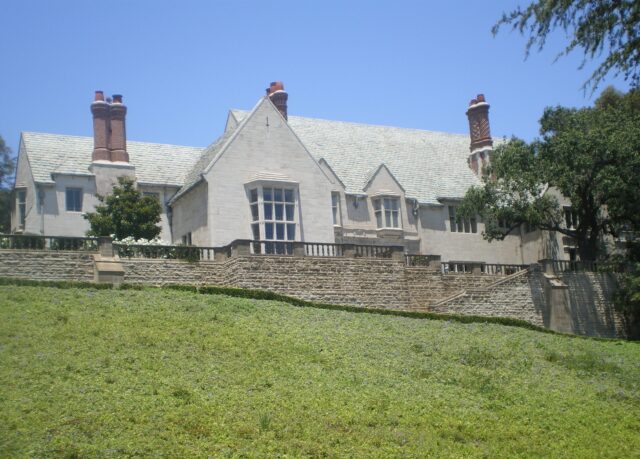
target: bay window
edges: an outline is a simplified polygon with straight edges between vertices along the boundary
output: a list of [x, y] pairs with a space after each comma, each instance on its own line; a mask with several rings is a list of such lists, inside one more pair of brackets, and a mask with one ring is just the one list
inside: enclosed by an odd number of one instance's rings
[[292, 254], [293, 247], [289, 242], [296, 240], [297, 224], [296, 212], [297, 204], [295, 187], [262, 185], [249, 189], [249, 203], [250, 207], [252, 236], [255, 241], [264, 241], [264, 243], [254, 243], [254, 253], [281, 254]]

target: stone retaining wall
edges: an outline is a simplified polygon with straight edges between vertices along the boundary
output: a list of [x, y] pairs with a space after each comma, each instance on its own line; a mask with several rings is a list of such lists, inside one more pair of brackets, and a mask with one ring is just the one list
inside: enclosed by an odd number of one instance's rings
[[94, 265], [91, 253], [73, 252], [39, 251], [9, 250], [0, 250], [0, 277], [10, 277], [53, 281], [57, 280], [76, 281], [94, 281]]
[[549, 309], [545, 301], [542, 273], [538, 270], [522, 272], [508, 277], [491, 285], [466, 290], [463, 294], [447, 302], [434, 305], [430, 308], [434, 312], [484, 316], [495, 316], [510, 317], [525, 320], [533, 324], [541, 326], [549, 326]]
[[[611, 299], [616, 286], [614, 277], [596, 273], [566, 273], [559, 278], [566, 283], [566, 311], [554, 310], [550, 300], [544, 274], [537, 268], [505, 278], [487, 275], [447, 274], [428, 268], [406, 267], [403, 261], [390, 259], [258, 256], [238, 255], [222, 261], [191, 262], [178, 260], [148, 259], [122, 259], [125, 282], [159, 285], [172, 283], [227, 286], [268, 290], [303, 299], [329, 303], [391, 309], [420, 310], [447, 313], [510, 317], [524, 320], [537, 325], [550, 327], [550, 319], [561, 313], [573, 333], [602, 336], [624, 336], [624, 322], [613, 308]], [[92, 281], [95, 275], [92, 253], [0, 250], [0, 276], [45, 280]]]

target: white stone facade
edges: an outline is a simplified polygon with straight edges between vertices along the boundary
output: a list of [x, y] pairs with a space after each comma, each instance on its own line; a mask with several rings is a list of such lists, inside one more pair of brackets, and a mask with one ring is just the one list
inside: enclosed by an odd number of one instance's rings
[[408, 253], [438, 255], [445, 261], [527, 264], [552, 255], [556, 258], [568, 258], [560, 238], [539, 232], [517, 231], [503, 241], [488, 243], [482, 238], [483, 222], [459, 222], [454, 218], [455, 206], [469, 187], [480, 183], [470, 166], [468, 137], [451, 134], [286, 117], [286, 104], [275, 107], [269, 97], [263, 97], [251, 112], [231, 111], [223, 136], [206, 149], [126, 142], [130, 163], [92, 160], [93, 139], [43, 134], [25, 133], [21, 142], [16, 177], [16, 201], [12, 213], [12, 232], [56, 236], [84, 236], [89, 227], [82, 215], [93, 210], [97, 202], [96, 193], [106, 193], [118, 175], [134, 176], [142, 193], [154, 193], [162, 203], [161, 239], [203, 246], [223, 246], [236, 239], [285, 240], [331, 243], [354, 243], [378, 245], [403, 245]]

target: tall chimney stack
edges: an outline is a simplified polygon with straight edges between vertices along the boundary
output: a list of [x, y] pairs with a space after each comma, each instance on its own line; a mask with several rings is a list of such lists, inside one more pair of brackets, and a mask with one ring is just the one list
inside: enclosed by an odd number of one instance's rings
[[94, 101], [91, 105], [91, 110], [93, 117], [94, 143], [94, 147], [92, 155], [92, 161], [111, 161], [111, 154], [108, 145], [109, 141], [110, 121], [110, 105], [104, 99], [104, 92], [96, 90], [95, 93]]
[[126, 127], [125, 120], [127, 108], [122, 102], [122, 95], [117, 94], [113, 96], [113, 101], [110, 107], [110, 127], [109, 148], [111, 152], [111, 161], [118, 162], [129, 162], [129, 156], [126, 150]]
[[471, 100], [466, 114], [469, 121], [471, 143], [470, 144], [470, 149], [472, 152], [483, 147], [492, 147], [493, 144], [490, 132], [490, 126], [488, 113], [490, 106], [486, 101], [484, 94], [479, 94], [476, 98]]
[[470, 136], [470, 149], [471, 153], [468, 160], [470, 166], [476, 175], [482, 172], [482, 168], [489, 163], [490, 158], [489, 154], [493, 146], [493, 142], [490, 133], [489, 112], [490, 105], [487, 103], [483, 94], [478, 94], [475, 99], [471, 100], [466, 114], [469, 122]]
[[282, 82], [271, 82], [269, 87], [266, 91], [267, 95], [286, 120], [288, 119], [287, 106], [288, 94], [284, 91], [284, 87]]

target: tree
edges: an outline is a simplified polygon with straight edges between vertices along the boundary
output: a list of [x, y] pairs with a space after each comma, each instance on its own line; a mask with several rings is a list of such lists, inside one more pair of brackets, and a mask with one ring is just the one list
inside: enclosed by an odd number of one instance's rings
[[10, 227], [11, 179], [15, 167], [15, 163], [11, 155], [11, 150], [5, 143], [4, 139], [0, 136], [0, 233], [7, 233], [10, 231]]
[[[593, 108], [571, 109], [561, 107], [547, 108], [540, 122], [542, 138], [529, 143], [516, 139], [497, 147], [492, 156], [481, 187], [471, 187], [460, 206], [460, 214], [467, 216], [479, 214], [485, 222], [484, 237], [489, 240], [501, 239], [524, 224], [534, 228], [556, 231], [576, 239], [581, 259], [588, 260], [605, 257], [601, 241], [604, 235], [617, 236], [623, 230], [640, 230], [640, 93], [636, 90], [624, 95], [608, 88]], [[568, 228], [563, 223], [563, 215], [557, 200], [545, 191], [551, 186], [571, 200], [572, 211], [577, 221], [574, 227]], [[498, 221], [509, 222], [507, 228]]]
[[85, 214], [85, 219], [89, 221], [91, 227], [87, 234], [91, 236], [105, 236], [114, 235], [115, 239], [120, 240], [130, 236], [136, 239], [153, 239], [159, 235], [161, 229], [157, 224], [160, 220], [161, 207], [158, 199], [150, 196], [142, 196], [136, 188], [133, 180], [125, 177], [118, 177], [119, 185], [114, 187], [112, 193], [106, 197], [98, 196], [99, 203], [94, 212]]
[[540, 50], [544, 47], [548, 36], [555, 29], [560, 28], [572, 36], [568, 45], [559, 53], [558, 58], [569, 53], [577, 48], [582, 48], [584, 55], [583, 66], [586, 61], [604, 53], [605, 57], [584, 86], [591, 85], [594, 91], [608, 73], [612, 72], [616, 75], [621, 74], [636, 87], [640, 81], [640, 2], [636, 0], [536, 0], [523, 9], [519, 7], [502, 17], [493, 27], [492, 31], [495, 36], [503, 25], [511, 25], [513, 29], [529, 36], [526, 46], [526, 55], [536, 46]]

